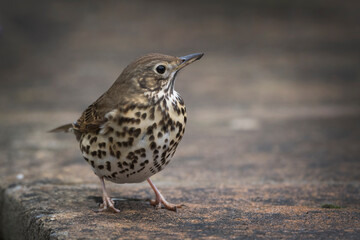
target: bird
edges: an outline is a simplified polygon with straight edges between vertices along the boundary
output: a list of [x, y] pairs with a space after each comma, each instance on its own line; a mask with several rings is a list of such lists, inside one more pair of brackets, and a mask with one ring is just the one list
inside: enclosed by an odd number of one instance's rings
[[151, 53], [138, 58], [127, 66], [109, 89], [87, 108], [75, 122], [63, 125], [52, 130], [49, 132], [70, 132], [74, 134], [78, 142], [83, 157], [101, 181], [103, 203], [98, 211], [104, 211], [121, 212], [115, 206], [107, 191], [104, 179], [118, 184], [148, 182], [155, 193], [155, 200], [150, 200], [151, 205], [157, 207], [175, 211], [183, 205], [169, 203], [149, 178], [155, 174], [163, 170], [170, 162], [184, 134], [187, 117], [186, 109], [183, 98], [174, 89], [176, 76], [180, 70], [203, 57], [204, 53], [195, 53], [181, 57], [177, 57], [156, 53]]

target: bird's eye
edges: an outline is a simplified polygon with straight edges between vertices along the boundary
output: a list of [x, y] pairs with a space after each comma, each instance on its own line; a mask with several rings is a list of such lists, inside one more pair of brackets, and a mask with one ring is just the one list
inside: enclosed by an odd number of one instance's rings
[[166, 69], [164, 65], [160, 65], [156, 67], [156, 72], [160, 74], [163, 74], [164, 73]]

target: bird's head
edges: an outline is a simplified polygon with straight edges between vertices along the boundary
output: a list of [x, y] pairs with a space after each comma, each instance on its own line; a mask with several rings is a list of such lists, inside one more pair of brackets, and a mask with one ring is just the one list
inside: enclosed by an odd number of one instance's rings
[[115, 83], [115, 85], [126, 87], [126, 92], [134, 97], [137, 95], [139, 97], [145, 96], [149, 101], [155, 101], [165, 94], [172, 94], [174, 90], [174, 83], [176, 75], [181, 69], [199, 59], [203, 56], [203, 53], [196, 53], [181, 57], [175, 57], [156, 53], [152, 53], [144, 56], [137, 59], [126, 67]]

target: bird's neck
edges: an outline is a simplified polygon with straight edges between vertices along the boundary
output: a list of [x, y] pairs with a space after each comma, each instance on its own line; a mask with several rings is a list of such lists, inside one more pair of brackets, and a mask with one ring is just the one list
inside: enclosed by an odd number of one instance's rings
[[176, 102], [179, 97], [181, 98], [179, 94], [173, 89], [168, 88], [164, 88], [158, 91], [146, 92], [144, 94], [147, 98], [151, 106], [152, 105], [156, 105], [160, 103], [165, 100], [166, 101]]

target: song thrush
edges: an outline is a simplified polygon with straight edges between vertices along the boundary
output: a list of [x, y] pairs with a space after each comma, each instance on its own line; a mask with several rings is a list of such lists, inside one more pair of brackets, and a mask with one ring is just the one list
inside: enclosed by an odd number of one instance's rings
[[103, 203], [100, 210], [110, 209], [115, 212], [119, 212], [106, 191], [104, 179], [117, 183], [138, 183], [147, 180], [155, 193], [156, 199], [150, 203], [158, 208], [163, 204], [166, 209], [175, 210], [181, 206], [168, 203], [150, 179], [151, 176], [164, 169], [171, 159], [184, 133], [187, 119], [186, 110], [183, 99], [174, 89], [175, 78], [179, 70], [202, 57], [204, 53], [198, 53], [180, 57], [176, 57], [159, 54], [149, 54], [139, 58], [127, 66], [111, 87], [99, 98], [85, 110], [79, 119], [73, 123], [60, 126], [50, 132], [73, 132], [78, 140], [83, 157], [91, 166], [95, 174], [100, 178], [103, 194]]

